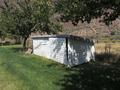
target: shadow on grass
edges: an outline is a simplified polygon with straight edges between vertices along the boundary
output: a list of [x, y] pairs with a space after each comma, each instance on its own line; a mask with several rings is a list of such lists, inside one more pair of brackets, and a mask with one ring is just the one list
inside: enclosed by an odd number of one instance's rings
[[15, 52], [19, 53], [17, 52], [23, 52], [24, 51], [22, 47], [14, 47], [9, 49], [12, 50], [10, 51], [17, 53]]
[[[64, 76], [65, 77], [56, 84], [58, 85], [62, 85], [62, 90], [119, 90], [120, 88], [120, 62], [119, 58], [120, 59], [119, 55], [109, 54], [110, 55], [106, 54], [100, 54], [96, 56], [97, 61], [93, 63], [92, 62], [74, 67], [70, 69], [68, 74]], [[110, 65], [101, 64], [101, 63], [108, 62], [109, 60], [113, 60], [113, 64], [112, 61], [110, 61]]]
[[120, 65], [120, 55], [118, 54], [107, 53], [103, 53], [97, 54], [96, 52], [96, 61], [103, 63], [113, 64], [116, 65]]

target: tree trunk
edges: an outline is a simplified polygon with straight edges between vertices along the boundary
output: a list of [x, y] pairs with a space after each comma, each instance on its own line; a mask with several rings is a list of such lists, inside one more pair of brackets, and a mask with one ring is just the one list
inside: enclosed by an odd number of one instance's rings
[[23, 50], [26, 50], [27, 49], [26, 45], [27, 37], [26, 37], [24, 38], [23, 39]]

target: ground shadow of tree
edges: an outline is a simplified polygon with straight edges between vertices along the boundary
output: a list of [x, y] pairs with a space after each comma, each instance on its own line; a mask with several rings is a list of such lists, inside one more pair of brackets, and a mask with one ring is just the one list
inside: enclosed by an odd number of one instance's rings
[[18, 52], [23, 52], [23, 48], [21, 47], [16, 47], [18, 48], [14, 47], [10, 49], [15, 53]]
[[[116, 55], [111, 54], [107, 56], [105, 55], [107, 54], [100, 54], [96, 56], [96, 60], [99, 60], [93, 63], [94, 62], [92, 62], [74, 67], [70, 69], [68, 74], [64, 76], [64, 78], [58, 83], [56, 84], [61, 85], [63, 86], [62, 90], [119, 90], [120, 88], [120, 62], [119, 64], [120, 60], [118, 59], [120, 59], [119, 55], [117, 55], [117, 59], [116, 62], [111, 63], [110, 65], [102, 64], [100, 64], [106, 61], [104, 60], [115, 59], [116, 57]], [[102, 61], [101, 63], [99, 62]]]
[[113, 63], [117, 63], [120, 62], [120, 55], [119, 54], [107, 53], [99, 53], [101, 54], [96, 53], [96, 60], [100, 62], [106, 62], [111, 63], [109, 62]]
[[120, 68], [120, 54], [107, 53], [103, 53], [97, 54], [96, 52], [96, 61], [100, 63], [106, 65], [104, 64], [109, 65], [111, 65], [112, 68], [113, 65], [117, 67], [118, 65]]

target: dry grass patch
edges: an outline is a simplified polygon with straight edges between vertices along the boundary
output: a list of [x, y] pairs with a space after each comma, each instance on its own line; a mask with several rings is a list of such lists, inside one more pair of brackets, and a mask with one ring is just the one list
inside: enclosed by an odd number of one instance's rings
[[110, 52], [113, 53], [117, 54], [115, 53], [120, 54], [120, 43], [96, 43], [95, 45], [96, 51], [96, 53], [105, 53], [105, 48], [107, 44], [111, 45], [110, 46]]

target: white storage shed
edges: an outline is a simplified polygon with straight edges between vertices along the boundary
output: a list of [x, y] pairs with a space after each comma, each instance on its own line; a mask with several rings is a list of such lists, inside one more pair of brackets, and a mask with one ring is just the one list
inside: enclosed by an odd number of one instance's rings
[[95, 53], [94, 43], [93, 41], [89, 39], [76, 36], [70, 35], [44, 35], [42, 36], [34, 36], [32, 37], [33, 43], [33, 54], [46, 57], [50, 59], [60, 63], [63, 64], [70, 66], [74, 66], [77, 65], [87, 62], [89, 62], [92, 58], [94, 61], [95, 57], [94, 53]]

